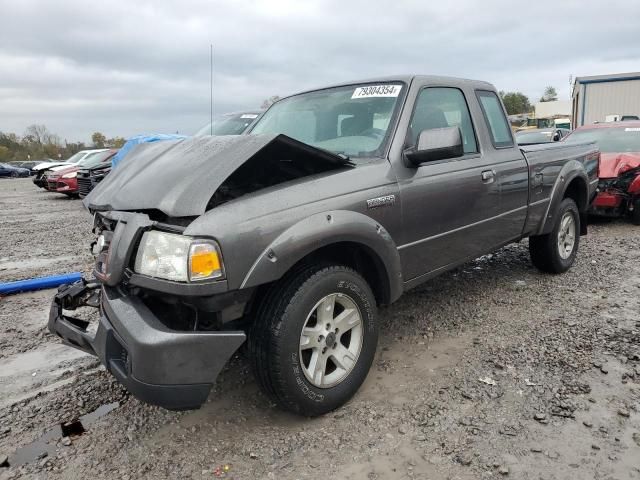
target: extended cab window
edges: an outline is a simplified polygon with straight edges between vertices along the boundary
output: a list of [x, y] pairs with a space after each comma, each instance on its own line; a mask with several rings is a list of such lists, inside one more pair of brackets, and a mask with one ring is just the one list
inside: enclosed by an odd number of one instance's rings
[[463, 94], [459, 89], [447, 87], [430, 87], [424, 89], [419, 93], [410, 126], [411, 144], [415, 145], [421, 130], [458, 126], [462, 134], [464, 153], [478, 153], [477, 143], [468, 107]]
[[491, 133], [493, 144], [496, 148], [510, 147], [513, 146], [513, 141], [510, 128], [506, 118], [500, 101], [495, 93], [490, 91], [478, 91], [477, 94], [486, 121], [489, 127]]

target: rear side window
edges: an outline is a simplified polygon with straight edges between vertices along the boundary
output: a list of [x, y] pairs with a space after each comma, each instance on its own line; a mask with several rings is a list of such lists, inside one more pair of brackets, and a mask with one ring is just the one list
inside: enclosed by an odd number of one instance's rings
[[501, 103], [496, 94], [490, 91], [477, 91], [477, 95], [486, 121], [490, 130], [494, 147], [499, 148], [509, 147], [513, 146], [513, 141], [510, 128], [505, 116]]

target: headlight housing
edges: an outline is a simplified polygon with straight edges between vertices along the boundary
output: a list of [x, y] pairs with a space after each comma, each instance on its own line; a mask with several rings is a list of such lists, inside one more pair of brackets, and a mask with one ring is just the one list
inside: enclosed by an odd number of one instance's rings
[[67, 179], [76, 178], [77, 176], [77, 171], [75, 172], [73, 172], [62, 175], [61, 178]]
[[134, 267], [135, 271], [145, 275], [179, 282], [198, 281], [212, 279], [219, 279], [224, 277], [224, 270], [219, 247], [214, 240], [198, 239], [182, 235], [151, 230], [144, 233], [139, 246]]

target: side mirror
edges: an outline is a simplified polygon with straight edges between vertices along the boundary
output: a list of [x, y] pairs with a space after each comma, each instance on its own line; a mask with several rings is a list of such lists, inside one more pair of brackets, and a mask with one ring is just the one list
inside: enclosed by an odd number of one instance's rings
[[427, 162], [459, 157], [464, 155], [464, 151], [461, 132], [459, 126], [451, 127], [428, 129], [421, 131], [418, 137], [417, 146], [407, 149], [405, 153], [406, 157], [413, 166], [418, 166]]

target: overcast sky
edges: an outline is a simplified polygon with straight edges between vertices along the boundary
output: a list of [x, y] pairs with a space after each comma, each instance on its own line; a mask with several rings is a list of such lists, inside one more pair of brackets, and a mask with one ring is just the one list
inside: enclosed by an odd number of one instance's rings
[[556, 87], [562, 100], [569, 97], [569, 76], [640, 71], [639, 1], [493, 1], [489, 0], [405, 1], [290, 0], [248, 1], [188, 0], [174, 1], [0, 0], [0, 131], [22, 133], [27, 125], [39, 122], [69, 141], [87, 141], [96, 129], [111, 137], [153, 132], [190, 134], [206, 123], [209, 116], [209, 44], [214, 43], [214, 84], [216, 113], [259, 107], [263, 99], [276, 94], [282, 96], [312, 87], [380, 75], [415, 73], [449, 75], [488, 80], [502, 90], [521, 90], [535, 102], [548, 84]]

